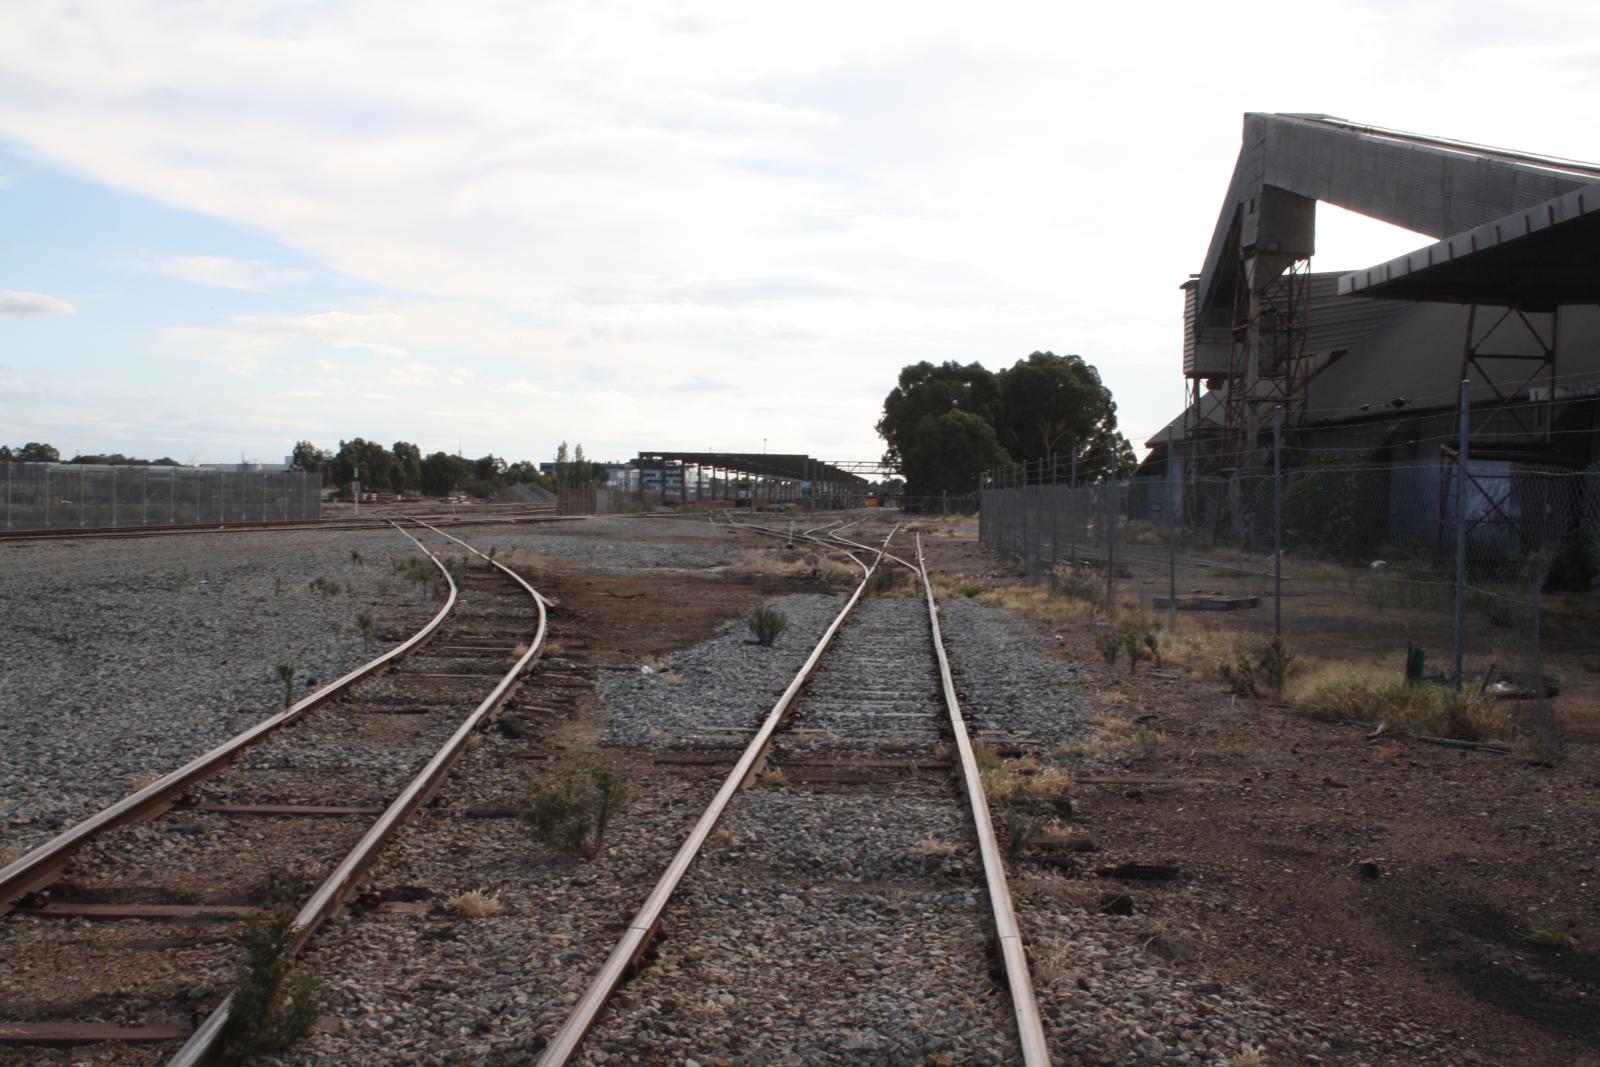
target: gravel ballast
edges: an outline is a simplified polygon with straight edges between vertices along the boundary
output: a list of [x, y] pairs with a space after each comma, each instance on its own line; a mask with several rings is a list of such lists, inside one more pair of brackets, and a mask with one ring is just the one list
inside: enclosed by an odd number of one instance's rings
[[715, 638], [680, 652], [658, 669], [603, 672], [596, 685], [609, 717], [605, 744], [656, 747], [720, 735], [743, 742], [754, 732], [846, 602], [845, 596], [800, 595], [779, 598], [768, 605], [788, 618], [788, 626], [771, 648], [758, 645], [744, 619], [728, 624]]
[[702, 519], [641, 517], [592, 517], [579, 520], [487, 528], [460, 535], [482, 551], [497, 550], [497, 558], [509, 551], [515, 565], [552, 563], [580, 574], [633, 574], [666, 573], [722, 567], [737, 563], [752, 546], [747, 535], [741, 535], [727, 526]]
[[[9, 614], [0, 640], [0, 848], [25, 849], [130, 791], [137, 783], [166, 772], [277, 710], [285, 691], [276, 665], [294, 663], [296, 696], [338, 677], [418, 628], [438, 606], [430, 589], [396, 575], [392, 562], [420, 555], [411, 541], [394, 532], [296, 532], [287, 534], [187, 535], [128, 540], [5, 545], [0, 594]], [[370, 651], [356, 620], [370, 613], [380, 634]]]

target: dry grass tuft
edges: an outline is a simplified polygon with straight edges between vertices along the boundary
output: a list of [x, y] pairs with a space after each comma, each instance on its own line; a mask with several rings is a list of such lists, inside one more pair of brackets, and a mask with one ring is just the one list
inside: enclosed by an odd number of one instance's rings
[[465, 739], [464, 746], [467, 750], [475, 750], [482, 746], [482, 735], [474, 731]]
[[1504, 705], [1490, 697], [1467, 689], [1459, 694], [1447, 687], [1436, 685], [1408, 685], [1396, 675], [1380, 675], [1371, 668], [1358, 668], [1343, 664], [1324, 664], [1312, 669], [1290, 690], [1289, 698], [1296, 711], [1308, 717], [1326, 721], [1385, 722], [1392, 728], [1420, 734], [1477, 742], [1510, 738], [1518, 732]]
[[1154, 759], [1166, 748], [1170, 740], [1164, 733], [1141, 725], [1127, 717], [1101, 714], [1091, 719], [1099, 733], [1091, 739], [1064, 746], [1059, 752], [1066, 757], [1091, 758], [1106, 758], [1122, 755], [1138, 760]]
[[1065, 877], [1053, 871], [1049, 871], [1018, 879], [1016, 883], [1019, 891], [1030, 899], [1047, 902], [1057, 907], [1068, 907], [1090, 912], [1098, 910], [1102, 897], [1102, 889], [1097, 886]]
[[1267, 1067], [1269, 1061], [1263, 1048], [1256, 1046], [1246, 1046], [1229, 1061], [1229, 1067]]
[[1043, 934], [1033, 940], [1030, 946], [1033, 966], [1032, 971], [1036, 985], [1048, 989], [1061, 985], [1069, 985], [1075, 982], [1077, 974], [1070, 964], [1081, 956], [1081, 952], [1070, 939], [1049, 934]]
[[647, 737], [652, 741], [658, 743], [666, 742], [671, 737], [667, 732], [656, 727], [650, 727], [647, 733]]
[[719, 1019], [727, 1015], [726, 1010], [713, 999], [708, 999], [691, 1005], [688, 1014], [692, 1017], [704, 1019]]
[[1542, 947], [1569, 947], [1572, 943], [1570, 936], [1545, 915], [1536, 914], [1528, 926], [1515, 932], [1516, 939], [1526, 944]]
[[920, 842], [918, 848], [924, 856], [943, 857], [954, 855], [959, 851], [959, 847], [955, 843], [928, 838]]
[[733, 831], [726, 829], [721, 829], [714, 832], [709, 838], [712, 843], [722, 847], [729, 847], [737, 844], [738, 840], [737, 836]]
[[658, 675], [661, 681], [666, 684], [675, 686], [682, 684], [684, 679], [681, 675], [673, 672], [664, 672]]
[[794, 550], [773, 548], [769, 549], [750, 549], [743, 551], [730, 568], [736, 571], [768, 576], [809, 576], [812, 570], [804, 562], [805, 553], [798, 549]]
[[1092, 720], [1102, 733], [1114, 737], [1130, 737], [1135, 733], [1137, 728], [1134, 722], [1128, 718], [1103, 714], [1097, 714]]
[[497, 894], [489, 894], [480, 888], [462, 893], [448, 901], [449, 906], [460, 916], [470, 919], [478, 919], [495, 917], [504, 914], [505, 908]]
[[979, 761], [981, 782], [987, 802], [993, 807], [1003, 807], [1023, 797], [1060, 797], [1068, 795], [1075, 784], [1074, 776], [1068, 770], [1054, 766], [1041, 766], [1035, 757], [1027, 756], [1014, 760], [998, 760], [986, 766], [983, 761]]
[[789, 782], [786, 775], [782, 769], [773, 769], [758, 775], [759, 784], [776, 787], [787, 786]]

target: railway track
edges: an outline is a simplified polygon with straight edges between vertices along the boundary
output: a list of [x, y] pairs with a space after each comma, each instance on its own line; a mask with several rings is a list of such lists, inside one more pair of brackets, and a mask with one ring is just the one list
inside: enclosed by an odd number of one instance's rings
[[71, 1046], [105, 1041], [170, 1044], [173, 1064], [202, 1063], [221, 1047], [242, 924], [271, 906], [292, 906], [294, 949], [303, 948], [321, 924], [361, 895], [367, 872], [394, 832], [431, 799], [475, 731], [499, 711], [541, 652], [547, 630], [545, 601], [526, 581], [443, 530], [418, 522], [417, 532], [460, 553], [454, 566], [413, 538], [435, 563], [446, 601], [427, 625], [396, 648], [68, 830], [0, 870], [0, 942], [0, 1052], [8, 1046]]
[[[755, 1062], [1050, 1062], [971, 739], [956, 698], [924, 563], [899, 559], [846, 537], [844, 525], [830, 523], [801, 534], [814, 545], [846, 552], [863, 568], [863, 580], [733, 765], [719, 790], [543, 1053], [541, 1067], [573, 1063], [587, 1040], [611, 1056], [740, 1058]], [[921, 598], [864, 599], [875, 570], [889, 565], [913, 572]], [[699, 1003], [701, 1026], [691, 1036], [653, 1023], [663, 1004]], [[791, 538], [785, 531], [750, 526], [758, 532]]]

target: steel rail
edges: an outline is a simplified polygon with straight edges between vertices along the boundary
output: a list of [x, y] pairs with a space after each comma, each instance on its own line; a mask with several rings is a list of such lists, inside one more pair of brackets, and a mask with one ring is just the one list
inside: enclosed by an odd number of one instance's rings
[[223, 771], [240, 752], [344, 692], [358, 682], [381, 671], [397, 659], [415, 650], [432, 636], [457, 604], [457, 590], [447, 568], [412, 535], [394, 526], [432, 560], [448, 584], [448, 595], [443, 605], [422, 628], [405, 641], [281, 711], [265, 719], [141, 789], [76, 824], [0, 870], [0, 917], [9, 912], [20, 898], [53, 882], [70, 857], [96, 836], [120, 825], [149, 820], [173, 806], [188, 788]]
[[[851, 548], [867, 551], [875, 551], [870, 546], [839, 536], [837, 531], [861, 524], [859, 520], [847, 523], [842, 520], [834, 520], [829, 523], [801, 531], [800, 536], [819, 545], [845, 550]], [[789, 539], [789, 532], [753, 523], [743, 523], [730, 520], [729, 525], [741, 529], [745, 529]], [[919, 573], [917, 565], [884, 550], [883, 556], [915, 573]], [[818, 532], [827, 530], [830, 525], [837, 528], [832, 532]]]
[[881, 558], [882, 552], [866, 570], [861, 583], [824, 633], [771, 711], [689, 834], [597, 974], [547, 1046], [537, 1067], [559, 1067], [569, 1063], [611, 996], [615, 993], [649, 944], [663, 910], [717, 824], [735, 793], [745, 786], [771, 746], [773, 736], [786, 717], [800, 691], [814, 673], [829, 645], [864, 593], [866, 584]]
[[[420, 525], [464, 547], [497, 568], [530, 595], [537, 610], [538, 626], [527, 650], [461, 724], [428, 763], [385, 810], [329, 876], [312, 893], [293, 919], [292, 955], [301, 952], [323, 922], [338, 912], [359, 887], [362, 878], [393, 834], [424, 804], [434, 796], [475, 729], [505, 701], [528, 666], [541, 654], [549, 623], [545, 598], [518, 574], [456, 537], [413, 518]], [[198, 1067], [220, 1052], [232, 1002], [231, 992], [194, 1032], [169, 1062], [169, 1067]]]
[[962, 781], [978, 836], [987, 890], [1015, 1016], [1024, 1065], [1042, 1067], [1051, 1063], [1029, 969], [1025, 947], [1013, 907], [1005, 870], [969, 734], [960, 708], [939, 622], [939, 613], [918, 534], [916, 540], [918, 564], [931, 625], [942, 690], [960, 759]]
[[[861, 561], [846, 543], [831, 541], [827, 535], [819, 535], [818, 531], [825, 530], [830, 527], [844, 528], [857, 523], [844, 523], [844, 520], [833, 520], [818, 527], [812, 527], [800, 532], [799, 537], [820, 547], [840, 553], [848, 557], [859, 566], [863, 566]], [[726, 525], [735, 529], [751, 531], [781, 538], [788, 542], [794, 539], [788, 532], [757, 524], [736, 521], [730, 516], [726, 521]], [[870, 552], [877, 551], [871, 547], [851, 542], [847, 544], [859, 550]], [[897, 557], [889, 556], [892, 560]]]

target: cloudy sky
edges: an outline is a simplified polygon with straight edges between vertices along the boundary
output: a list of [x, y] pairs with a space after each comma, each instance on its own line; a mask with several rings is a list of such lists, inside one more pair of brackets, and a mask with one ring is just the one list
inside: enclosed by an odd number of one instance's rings
[[[1155, 4], [533, 0], [510, 2], [37, 0], [0, 9], [0, 441], [209, 461], [280, 458], [302, 436], [327, 447], [353, 435], [512, 458], [547, 458], [564, 438], [605, 459], [652, 448], [802, 451], [831, 458], [874, 458], [883, 449], [871, 428], [901, 365], [921, 359], [1008, 364], [1036, 349], [1080, 353], [1101, 370], [1136, 441], [1178, 410], [1182, 280], [1199, 267], [1238, 146], [1243, 111], [1304, 111], [1581, 159], [1600, 159], [1600, 7], [1579, 3]], [[1365, 267], [1424, 241], [1339, 212], [1322, 213], [1316, 269]]]

